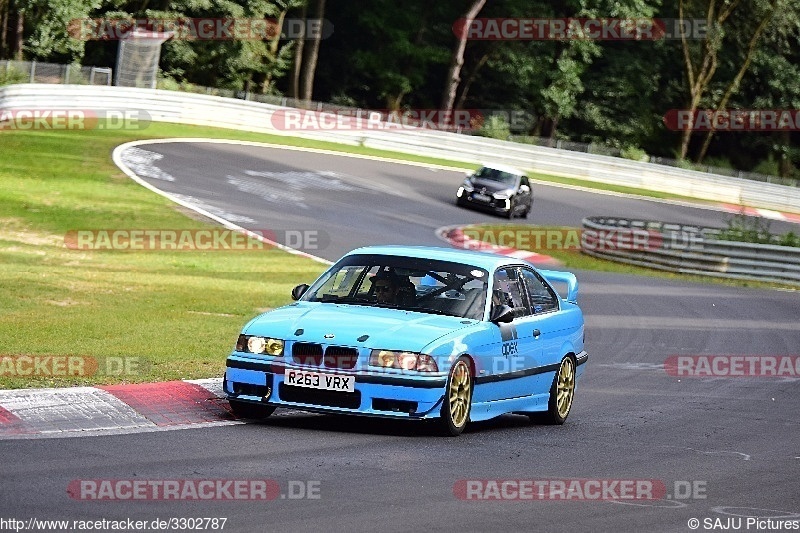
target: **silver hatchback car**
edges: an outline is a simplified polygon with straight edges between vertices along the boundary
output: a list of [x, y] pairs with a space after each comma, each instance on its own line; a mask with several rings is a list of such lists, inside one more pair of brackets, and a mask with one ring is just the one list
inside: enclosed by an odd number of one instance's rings
[[523, 218], [527, 217], [532, 207], [533, 197], [529, 179], [521, 170], [511, 167], [496, 165], [485, 165], [473, 173], [468, 174], [458, 189], [456, 203], [460, 206], [476, 208], [505, 216], [510, 219], [516, 216]]

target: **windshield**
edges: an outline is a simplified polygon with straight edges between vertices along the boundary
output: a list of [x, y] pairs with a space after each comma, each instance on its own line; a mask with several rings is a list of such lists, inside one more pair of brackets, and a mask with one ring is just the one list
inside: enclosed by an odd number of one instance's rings
[[506, 172], [486, 167], [481, 167], [473, 176], [474, 178], [498, 182], [511, 187], [516, 185], [518, 178], [516, 174]]
[[452, 262], [398, 256], [376, 255], [354, 255], [343, 258], [309, 288], [301, 299], [305, 301], [360, 305], [364, 306], [393, 308], [418, 312], [454, 316], [482, 320], [487, 295], [488, 273], [483, 269]]

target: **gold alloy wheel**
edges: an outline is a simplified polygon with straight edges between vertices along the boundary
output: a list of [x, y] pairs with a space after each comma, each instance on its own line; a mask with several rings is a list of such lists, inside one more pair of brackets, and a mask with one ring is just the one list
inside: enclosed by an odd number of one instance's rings
[[569, 413], [574, 395], [575, 379], [575, 365], [571, 357], [566, 357], [562, 362], [558, 374], [557, 389], [557, 406], [558, 414], [562, 419], [567, 417]]
[[458, 361], [453, 370], [448, 393], [450, 417], [453, 425], [458, 428], [462, 427], [466, 424], [471, 400], [471, 378], [468, 366], [464, 361]]

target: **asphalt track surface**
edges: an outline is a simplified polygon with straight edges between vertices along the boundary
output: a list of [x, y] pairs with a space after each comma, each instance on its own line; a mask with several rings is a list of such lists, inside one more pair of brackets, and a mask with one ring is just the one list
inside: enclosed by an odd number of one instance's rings
[[[420, 424], [311, 414], [288, 414], [257, 423], [125, 435], [0, 441], [0, 517], [84, 520], [189, 517], [226, 517], [225, 531], [690, 531], [688, 519], [723, 521], [747, 516], [800, 519], [800, 380], [789, 378], [679, 378], [664, 372], [664, 360], [673, 355], [797, 355], [800, 351], [800, 299], [797, 292], [750, 289], [593, 272], [578, 272], [590, 359], [567, 424], [557, 427], [530, 425], [526, 417], [511, 415], [473, 425], [459, 438], [438, 438]], [[453, 206], [454, 192], [463, 176], [450, 171], [289, 150], [202, 144], [167, 144], [141, 147], [163, 156], [150, 183], [166, 191], [193, 198], [253, 229], [307, 229], [324, 231], [330, 238], [323, 249], [307, 251], [332, 260], [358, 245], [385, 243], [440, 245], [433, 230], [445, 225], [502, 220]], [[286, 497], [268, 501], [84, 501], [71, 498], [66, 489], [76, 479], [272, 479]], [[467, 480], [540, 480], [547, 479], [654, 480], [666, 487], [668, 498], [657, 501], [480, 501], [460, 499], [454, 489]], [[585, 215], [613, 215], [723, 227], [725, 214], [715, 211], [538, 185], [531, 223], [577, 226]], [[291, 499], [291, 482], [318, 482], [319, 499]], [[702, 489], [683, 499], [686, 482]]]

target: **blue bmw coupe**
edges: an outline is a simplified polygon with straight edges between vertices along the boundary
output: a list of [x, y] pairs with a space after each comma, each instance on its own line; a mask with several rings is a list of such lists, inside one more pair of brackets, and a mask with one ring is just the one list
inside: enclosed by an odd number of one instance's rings
[[[489, 253], [432, 247], [374, 246], [357, 249], [345, 255], [311, 285], [301, 284], [292, 290], [293, 303], [260, 315], [245, 325], [226, 363], [224, 389], [234, 413], [243, 418], [266, 418], [278, 407], [320, 412], [436, 421], [444, 435], [459, 435], [470, 421], [486, 420], [507, 413], [523, 413], [546, 423], [563, 424], [571, 410], [576, 384], [589, 357], [584, 348], [584, 318], [577, 303], [578, 281], [572, 273], [538, 269], [523, 260]], [[565, 286], [563, 298], [553, 285]]]

